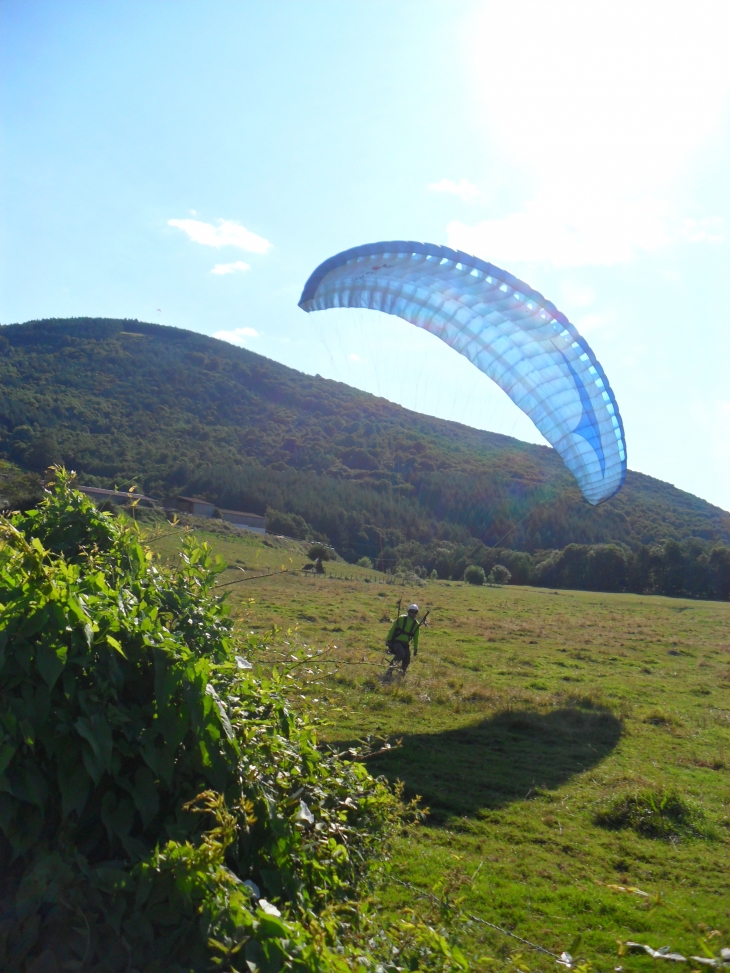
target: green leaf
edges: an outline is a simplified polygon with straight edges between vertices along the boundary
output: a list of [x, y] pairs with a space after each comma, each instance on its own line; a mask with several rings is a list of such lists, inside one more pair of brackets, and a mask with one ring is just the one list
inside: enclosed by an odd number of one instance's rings
[[25, 617], [18, 630], [25, 638], [30, 638], [46, 626], [48, 619], [48, 609], [44, 607], [39, 610], [37, 609]]
[[104, 770], [110, 771], [113, 746], [111, 726], [101, 714], [96, 713], [90, 718], [80, 717], [73, 726], [82, 738], [88, 742], [91, 747], [91, 754], [85, 748], [83, 756], [85, 766], [96, 783], [98, 783]]
[[135, 775], [134, 788], [132, 794], [134, 802], [142, 818], [143, 825], [146, 827], [159, 811], [159, 796], [154, 776], [148, 767], [139, 767], [136, 771]]
[[106, 641], [120, 654], [126, 659], [127, 658], [123, 650], [121, 643], [111, 635], [107, 634]]
[[107, 791], [102, 801], [101, 818], [110, 836], [115, 835], [120, 838], [126, 837], [131, 830], [134, 819], [134, 807], [132, 801], [125, 795], [118, 800], [112, 791]]
[[284, 938], [288, 935], [289, 931], [285, 923], [280, 917], [266, 913], [259, 909], [257, 914], [259, 933], [263, 938]]
[[62, 765], [58, 767], [58, 781], [62, 797], [62, 814], [65, 818], [75, 810], [78, 815], [82, 812], [88, 797], [91, 782], [89, 774], [82, 762], [74, 762], [70, 766]]
[[48, 786], [44, 775], [38, 766], [33, 761], [26, 759], [17, 769], [10, 781], [10, 790], [13, 795], [21, 800], [36, 805], [40, 808], [44, 808], [48, 795]]
[[46, 643], [37, 648], [35, 659], [38, 669], [42, 677], [50, 689], [52, 689], [63, 670], [66, 662], [67, 652], [67, 648], [63, 646], [56, 649]]
[[39, 539], [37, 537], [33, 537], [31, 541], [31, 546], [43, 557], [47, 553]]
[[0, 747], [0, 774], [4, 773], [17, 749], [17, 746], [9, 742], [4, 742]]
[[30, 673], [31, 662], [33, 657], [33, 650], [31, 645], [26, 642], [22, 642], [13, 646], [13, 654], [16, 661], [26, 674]]
[[469, 969], [469, 964], [466, 958], [460, 949], [455, 945], [451, 947], [451, 958], [460, 969], [465, 971]]
[[44, 822], [44, 814], [42, 808], [32, 806], [14, 801], [12, 817], [5, 831], [7, 837], [16, 852], [21, 854], [27, 851], [35, 845], [41, 833]]
[[22, 719], [19, 723], [19, 728], [22, 734], [23, 742], [32, 747], [35, 743], [35, 729], [28, 719]]
[[235, 735], [226, 710], [224, 705], [213, 686], [209, 683], [206, 687], [206, 694], [212, 697], [216, 707], [219, 716], [220, 722], [223, 727], [225, 733], [230, 742], [235, 742]]

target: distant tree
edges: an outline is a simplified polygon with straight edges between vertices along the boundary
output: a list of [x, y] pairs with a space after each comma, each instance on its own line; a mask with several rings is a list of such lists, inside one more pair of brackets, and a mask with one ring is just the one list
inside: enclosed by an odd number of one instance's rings
[[312, 534], [312, 529], [308, 523], [299, 515], [285, 512], [267, 507], [266, 513], [267, 529], [270, 533], [279, 534], [301, 540], [305, 539]]
[[723, 546], [719, 546], [714, 548], [710, 555], [709, 564], [713, 580], [714, 597], [723, 600], [730, 600], [730, 548]]
[[586, 586], [589, 590], [619, 592], [625, 590], [627, 579], [627, 558], [625, 552], [620, 546], [608, 544], [594, 546], [588, 550], [586, 569]]
[[27, 466], [36, 470], [44, 470], [55, 464], [61, 463], [62, 459], [61, 453], [54, 435], [49, 431], [42, 431], [31, 443], [24, 453], [24, 461]]
[[429, 577], [432, 581], [438, 580], [438, 575], [437, 570], [433, 569], [430, 574]]
[[312, 561], [316, 562], [318, 558], [321, 562], [334, 560], [334, 554], [327, 546], [317, 543], [319, 544], [313, 544], [308, 550], [307, 555], [310, 559]]
[[648, 546], [642, 545], [634, 554], [628, 563], [627, 582], [627, 590], [634, 593], [640, 594], [653, 591], [654, 584], [653, 573], [654, 564], [656, 557]]
[[486, 580], [486, 576], [483, 567], [476, 565], [469, 565], [464, 572], [464, 579], [468, 584], [480, 586], [484, 584]]
[[658, 587], [660, 592], [667, 595], [681, 595], [684, 591], [684, 579], [686, 567], [684, 553], [679, 543], [674, 540], [670, 540], [665, 543], [662, 557]]
[[41, 477], [34, 473], [22, 471], [12, 464], [0, 460], [0, 510], [27, 510], [36, 506], [43, 496], [43, 485]]
[[512, 575], [508, 568], [501, 564], [496, 564], [491, 570], [489, 574], [488, 580], [490, 584], [506, 585], [510, 582]]
[[371, 560], [368, 556], [363, 556], [357, 560], [356, 564], [361, 568], [372, 569], [373, 565]]

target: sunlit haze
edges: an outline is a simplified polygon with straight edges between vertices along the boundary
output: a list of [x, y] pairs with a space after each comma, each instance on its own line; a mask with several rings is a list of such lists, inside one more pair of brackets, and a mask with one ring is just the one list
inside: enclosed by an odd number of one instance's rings
[[539, 443], [540, 435], [501, 390], [443, 343], [399, 319], [364, 311], [301, 312], [296, 303], [309, 273], [326, 257], [358, 244], [395, 238], [454, 246], [505, 268], [552, 300], [588, 339], [611, 381], [624, 421], [630, 466], [730, 510], [730, 246], [729, 237], [730, 6], [725, 2], [430, 2], [426, 0], [347, 0], [289, 2], [2, 0], [3, 175], [0, 319], [3, 324], [47, 317], [96, 316], [137, 318], [210, 334], [308, 372], [339, 380], [427, 413]]

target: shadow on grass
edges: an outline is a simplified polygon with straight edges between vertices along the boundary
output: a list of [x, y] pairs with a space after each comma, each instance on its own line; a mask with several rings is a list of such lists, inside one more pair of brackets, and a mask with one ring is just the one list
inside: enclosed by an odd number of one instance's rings
[[429, 820], [436, 823], [445, 821], [454, 816], [472, 816], [483, 810], [496, 809], [530, 796], [537, 788], [554, 789], [603, 760], [617, 745], [622, 731], [620, 721], [608, 711], [599, 709], [562, 708], [545, 713], [516, 710], [504, 711], [473, 725], [434, 734], [422, 733], [402, 736], [402, 747], [367, 762], [372, 773], [384, 775], [391, 780], [403, 780], [407, 797], [420, 795], [424, 804], [430, 808]]

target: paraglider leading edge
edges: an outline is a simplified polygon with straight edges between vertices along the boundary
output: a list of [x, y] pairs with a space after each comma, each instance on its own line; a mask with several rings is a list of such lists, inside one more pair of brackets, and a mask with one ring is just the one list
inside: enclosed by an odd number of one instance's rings
[[618, 406], [604, 371], [587, 342], [565, 316], [543, 296], [510, 273], [476, 257], [447, 247], [411, 241], [388, 241], [355, 247], [333, 256], [318, 266], [307, 280], [298, 305], [307, 312], [335, 307], [369, 308], [396, 315], [438, 336], [495, 381], [531, 420], [561, 456], [589, 503], [596, 505], [616, 494], [626, 480], [627, 463], [624, 430]]

